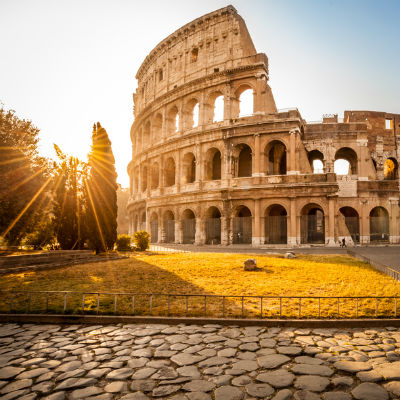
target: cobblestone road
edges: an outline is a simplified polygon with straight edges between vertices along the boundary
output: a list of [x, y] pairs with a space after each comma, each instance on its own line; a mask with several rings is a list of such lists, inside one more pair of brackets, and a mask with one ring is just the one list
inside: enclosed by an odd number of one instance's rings
[[0, 399], [42, 399], [56, 400], [69, 399], [141, 399], [207, 400], [274, 399], [379, 400], [400, 398], [400, 330], [396, 328], [374, 329], [303, 329], [246, 327], [242, 328], [213, 325], [180, 325], [176, 326], [156, 325], [71, 326], [2, 324], [0, 330]]

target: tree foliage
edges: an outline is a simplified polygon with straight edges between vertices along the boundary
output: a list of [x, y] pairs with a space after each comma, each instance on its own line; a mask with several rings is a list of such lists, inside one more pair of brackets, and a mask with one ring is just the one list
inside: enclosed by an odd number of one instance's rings
[[10, 245], [18, 245], [25, 235], [34, 231], [37, 227], [47, 216], [51, 199], [49, 192], [51, 178], [48, 171], [47, 160], [38, 155], [39, 129], [34, 126], [31, 121], [18, 118], [13, 110], [6, 110], [0, 105], [0, 218], [0, 241], [4, 240]]
[[99, 122], [93, 126], [92, 142], [92, 146], [88, 162], [89, 168], [89, 172], [85, 187], [87, 204], [86, 209], [86, 222], [89, 244], [96, 252], [112, 250], [117, 237], [117, 197], [116, 193], [117, 189], [115, 163], [110, 141], [106, 131]]
[[144, 251], [149, 248], [150, 242], [150, 235], [147, 231], [143, 230], [142, 231], [138, 231], [134, 233], [133, 238], [134, 244], [137, 249], [141, 251]]
[[83, 205], [84, 203], [82, 185], [83, 180], [86, 174], [86, 164], [80, 161], [75, 157], [65, 155], [56, 144], [54, 145], [59, 162], [55, 167], [54, 187], [53, 198], [53, 220], [55, 233], [59, 244], [61, 248], [66, 250], [75, 249], [82, 249], [84, 244], [85, 231], [82, 218], [83, 214]]

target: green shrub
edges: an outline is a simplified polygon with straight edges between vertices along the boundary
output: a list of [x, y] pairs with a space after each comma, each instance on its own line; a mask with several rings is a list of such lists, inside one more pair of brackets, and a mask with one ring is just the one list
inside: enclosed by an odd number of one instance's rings
[[133, 238], [134, 244], [137, 250], [143, 251], [149, 248], [150, 240], [150, 235], [147, 231], [141, 230], [143, 231], [138, 231], [134, 233]]
[[116, 241], [116, 247], [118, 251], [128, 251], [132, 249], [131, 246], [131, 236], [126, 234], [119, 234]]

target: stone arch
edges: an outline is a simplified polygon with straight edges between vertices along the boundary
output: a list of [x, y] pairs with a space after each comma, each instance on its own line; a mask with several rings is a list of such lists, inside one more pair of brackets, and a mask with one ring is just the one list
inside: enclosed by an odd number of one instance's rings
[[352, 207], [348, 206], [344, 206], [339, 209], [338, 219], [336, 223], [338, 237], [339, 241], [345, 240], [345, 243], [351, 242], [356, 243], [360, 243], [360, 236], [359, 215], [357, 211]]
[[168, 187], [171, 186], [175, 185], [176, 179], [176, 171], [175, 162], [173, 157], [168, 157], [164, 165], [164, 186]]
[[389, 239], [389, 214], [387, 210], [383, 206], [378, 206], [373, 208], [370, 212], [369, 216], [370, 224], [370, 242], [387, 242]]
[[325, 215], [322, 207], [315, 203], [310, 203], [305, 205], [301, 211], [300, 221], [301, 239], [301, 243], [316, 244], [325, 244]]
[[218, 207], [214, 206], [210, 206], [207, 210], [205, 214], [206, 218], [206, 244], [221, 244], [221, 213]]
[[266, 158], [266, 171], [265, 171], [267, 175], [285, 175], [287, 172], [287, 150], [285, 144], [279, 140], [273, 140], [268, 143], [265, 147], [264, 153]]
[[252, 150], [250, 146], [244, 143], [240, 144], [236, 145], [235, 150], [236, 160], [235, 177], [252, 177]]
[[235, 93], [235, 97], [236, 101], [234, 103], [233, 110], [233, 118], [240, 118], [245, 116], [254, 115], [254, 104], [255, 90], [250, 84], [246, 83], [239, 86]]
[[195, 213], [190, 209], [185, 209], [182, 214], [182, 225], [183, 243], [186, 244], [194, 244], [195, 240], [196, 228], [196, 224]]
[[153, 141], [155, 141], [159, 140], [162, 136], [162, 130], [163, 118], [161, 113], [157, 113], [154, 118], [153, 120], [152, 127], [152, 131]]
[[151, 189], [157, 189], [159, 186], [159, 164], [156, 162], [155, 161], [152, 165], [151, 170]]
[[150, 216], [150, 227], [151, 243], [157, 243], [158, 241], [158, 214], [154, 211], [153, 211]]
[[220, 91], [216, 91], [212, 93], [211, 93], [208, 98], [207, 105], [208, 110], [206, 120], [208, 123], [219, 122], [224, 120], [224, 94]]
[[325, 168], [324, 167], [324, 156], [322, 152], [318, 150], [314, 149], [314, 150], [308, 152], [308, 159], [310, 164], [311, 170], [312, 170], [314, 174], [319, 173], [324, 173]]
[[166, 210], [164, 213], [163, 217], [164, 229], [164, 242], [167, 243], [174, 243], [175, 241], [175, 218], [174, 213], [170, 210]]
[[222, 159], [220, 149], [213, 147], [208, 149], [206, 153], [205, 172], [205, 180], [221, 180], [222, 164]]
[[175, 105], [169, 109], [167, 116], [167, 130], [169, 134], [174, 134], [178, 132], [179, 130], [179, 112], [178, 107]]
[[394, 180], [398, 179], [398, 164], [396, 159], [391, 157], [391, 158], [386, 159], [384, 165], [384, 179], [387, 180]]
[[249, 208], [243, 205], [241, 205], [236, 208], [234, 212], [233, 223], [233, 244], [252, 244], [252, 214]]
[[279, 204], [272, 204], [266, 208], [265, 213], [265, 243], [270, 244], [283, 244], [287, 243], [287, 211], [285, 207]]
[[199, 124], [199, 103], [198, 99], [194, 98], [191, 98], [186, 104], [184, 110], [184, 129], [191, 129], [197, 127]]
[[195, 182], [196, 178], [196, 159], [193, 153], [189, 152], [184, 155], [182, 164], [183, 172], [183, 182], [184, 184], [188, 183], [192, 183]]
[[[335, 155], [334, 170], [337, 175], [357, 175], [357, 165], [358, 159], [357, 154], [352, 148], [348, 147], [343, 147], [337, 150]], [[342, 165], [345, 169], [346, 162], [348, 166], [348, 171], [346, 174], [344, 169], [342, 171]]]
[[144, 192], [147, 190], [148, 184], [148, 169], [146, 165], [145, 165], [143, 166], [142, 167], [141, 187], [141, 191]]

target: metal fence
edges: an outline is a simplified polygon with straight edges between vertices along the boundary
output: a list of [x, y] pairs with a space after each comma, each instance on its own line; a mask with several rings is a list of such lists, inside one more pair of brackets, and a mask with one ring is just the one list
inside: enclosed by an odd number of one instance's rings
[[193, 218], [189, 219], [185, 219], [182, 221], [183, 241], [184, 244], [193, 244], [195, 241], [196, 224], [196, 220]]
[[168, 243], [174, 243], [175, 241], [175, 220], [166, 220], [164, 221], [165, 237], [165, 242]]
[[370, 241], [373, 242], [387, 242], [389, 239], [389, 221], [388, 217], [374, 217], [370, 216]]
[[359, 221], [359, 217], [358, 216], [354, 217], [349, 217], [345, 216], [345, 224], [349, 232], [354, 243], [359, 243], [360, 241]]
[[287, 244], [287, 216], [269, 216], [265, 218], [265, 244]]
[[325, 243], [325, 218], [321, 215], [303, 215], [300, 217], [301, 235], [301, 243], [317, 244], [321, 244]]
[[252, 217], [233, 217], [233, 244], [252, 244]]
[[151, 242], [152, 243], [157, 243], [158, 241], [158, 222], [156, 219], [155, 221], [151, 221], [150, 224]]
[[0, 313], [36, 314], [41, 313], [80, 315], [84, 314], [160, 316], [237, 318], [317, 318], [321, 319], [332, 318], [396, 318], [398, 311], [397, 303], [400, 297], [364, 297], [298, 296], [250, 296], [228, 295], [190, 294], [138, 293], [111, 293], [60, 291], [0, 291]]
[[206, 219], [206, 243], [209, 244], [220, 244], [221, 242], [221, 219], [219, 218], [210, 218]]

